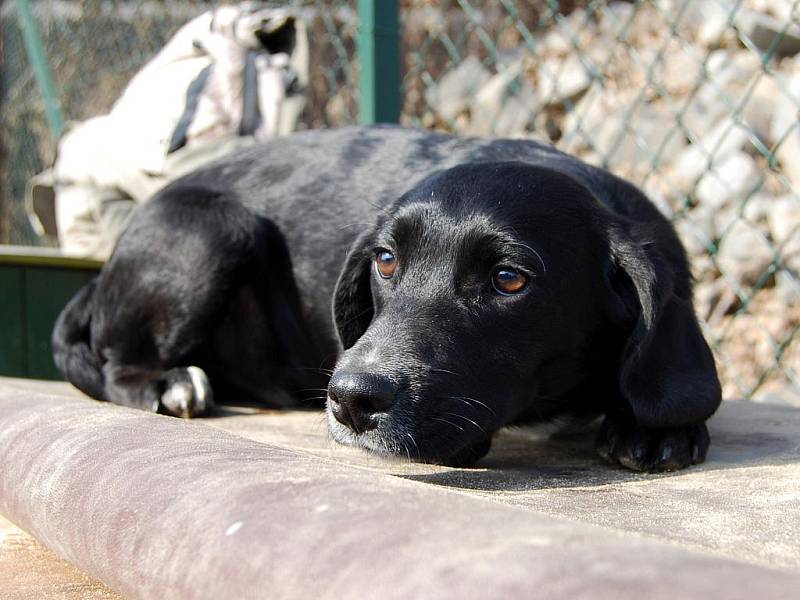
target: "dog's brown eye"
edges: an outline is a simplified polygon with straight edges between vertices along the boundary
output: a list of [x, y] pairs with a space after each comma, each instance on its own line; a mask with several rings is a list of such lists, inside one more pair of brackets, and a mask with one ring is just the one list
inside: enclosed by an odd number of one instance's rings
[[492, 284], [495, 290], [501, 294], [506, 295], [511, 295], [519, 293], [526, 287], [528, 280], [527, 276], [511, 268], [501, 267], [496, 270], [492, 277]]
[[380, 276], [385, 279], [391, 278], [395, 272], [397, 265], [396, 257], [390, 252], [386, 250], [381, 250], [376, 255], [375, 262], [377, 270]]

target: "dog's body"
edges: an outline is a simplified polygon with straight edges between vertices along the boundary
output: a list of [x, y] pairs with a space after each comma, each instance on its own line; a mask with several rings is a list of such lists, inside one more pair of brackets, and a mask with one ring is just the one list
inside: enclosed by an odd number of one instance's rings
[[55, 359], [66, 378], [94, 398], [175, 414], [198, 415], [209, 407], [211, 390], [220, 402], [250, 400], [272, 406], [302, 405], [304, 397], [324, 395], [331, 368], [335, 368], [327, 393], [328, 422], [336, 440], [380, 451], [451, 463], [469, 462], [487, 452], [492, 434], [507, 423], [606, 414], [598, 445], [601, 454], [630, 468], [659, 471], [702, 461], [709, 442], [704, 422], [719, 405], [720, 391], [713, 360], [692, 312], [690, 278], [684, 252], [672, 228], [636, 187], [544, 145], [528, 141], [466, 139], [389, 127], [306, 132], [247, 150], [172, 184], [139, 210], [97, 280], [83, 289], [62, 313], [54, 333]]

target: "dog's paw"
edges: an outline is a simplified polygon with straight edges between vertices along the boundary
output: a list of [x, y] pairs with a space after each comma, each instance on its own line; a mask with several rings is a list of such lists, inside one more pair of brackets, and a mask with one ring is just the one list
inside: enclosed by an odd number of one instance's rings
[[208, 378], [203, 370], [194, 366], [172, 369], [166, 373], [166, 387], [160, 399], [160, 412], [179, 417], [190, 418], [207, 413], [213, 406], [213, 394]]
[[677, 428], [663, 429], [645, 429], [613, 417], [606, 417], [601, 427], [596, 443], [597, 452], [608, 461], [636, 471], [653, 472], [675, 471], [704, 461], [710, 442], [708, 431], [705, 423]]

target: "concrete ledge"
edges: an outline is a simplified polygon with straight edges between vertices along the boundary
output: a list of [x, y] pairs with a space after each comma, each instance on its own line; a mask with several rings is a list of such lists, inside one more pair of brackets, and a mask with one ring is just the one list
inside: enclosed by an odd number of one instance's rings
[[581, 439], [536, 444], [523, 432], [503, 434], [480, 470], [460, 470], [379, 460], [362, 453], [329, 445], [319, 413], [235, 414], [202, 422], [186, 422], [97, 403], [77, 396], [62, 385], [0, 380], [0, 511], [63, 557], [128, 598], [450, 597], [657, 598], [800, 598], [800, 517], [798, 478], [800, 411], [734, 403], [726, 405], [716, 428], [717, 448], [706, 468], [670, 476], [636, 476], [597, 463]]
[[0, 516], [0, 596], [6, 600], [120, 600], [121, 597], [48, 550], [30, 535], [24, 532]]

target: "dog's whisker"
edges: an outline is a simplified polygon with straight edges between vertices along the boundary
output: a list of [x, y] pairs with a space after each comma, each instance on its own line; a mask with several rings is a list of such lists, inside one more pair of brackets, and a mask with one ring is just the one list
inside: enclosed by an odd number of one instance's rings
[[411, 457], [409, 449], [407, 444], [398, 442], [398, 446], [403, 449], [406, 455], [409, 462], [411, 461]]
[[301, 399], [301, 401], [304, 405], [309, 406], [316, 403], [317, 402], [323, 401], [327, 399], [327, 396], [314, 396], [316, 397], [311, 397], [303, 399]]
[[463, 377], [463, 375], [459, 373], [445, 369], [439, 368], [431, 368], [430, 371], [433, 372], [438, 372], [450, 374], [455, 375], [453, 376]]
[[543, 268], [543, 273], [546, 274], [547, 272], [547, 268], [545, 263], [542, 257], [539, 252], [529, 245], [518, 241], [519, 235], [511, 230], [514, 234], [506, 242], [508, 245], [524, 249], [532, 253], [539, 261]]
[[462, 396], [446, 396], [445, 398], [460, 400], [470, 406], [472, 402], [484, 408], [493, 415], [496, 420], [498, 416], [494, 409], [489, 406], [483, 402], [474, 398]]
[[437, 417], [431, 417], [431, 419], [445, 423], [463, 432], [465, 432], [464, 428], [446, 419], [444, 419]]
[[416, 452], [417, 458], [419, 459], [421, 455], [420, 454], [419, 448], [417, 443], [413, 436], [408, 432], [404, 433], [414, 445]]
[[529, 245], [517, 242], [515, 245], [526, 249], [533, 253], [538, 259], [543, 268], [544, 275], [547, 273], [547, 268], [545, 263], [543, 259], [539, 253], [533, 248]]
[[332, 375], [334, 370], [330, 369], [320, 368], [308, 367], [288, 367], [292, 370], [299, 370], [316, 372], [328, 375]]
[[336, 229], [340, 231], [349, 228], [358, 226], [359, 227], [368, 227], [372, 225], [372, 223], [364, 222], [360, 223], [352, 223], [341, 226]]
[[463, 415], [455, 413], [445, 412], [447, 413], [440, 413], [444, 415], [452, 416], [463, 419], [470, 423], [474, 426], [480, 431], [485, 434], [487, 433], [485, 429], [473, 420]]

